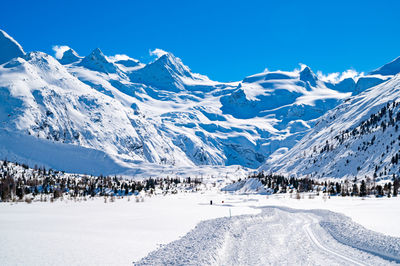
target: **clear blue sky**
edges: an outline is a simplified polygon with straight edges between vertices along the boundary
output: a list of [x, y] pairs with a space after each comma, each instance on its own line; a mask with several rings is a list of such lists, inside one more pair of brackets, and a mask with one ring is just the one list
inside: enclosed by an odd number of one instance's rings
[[1, 3], [0, 27], [20, 42], [26, 51], [38, 50], [53, 54], [51, 47], [55, 45], [67, 45], [73, 48], [81, 55], [87, 55], [93, 48], [100, 47], [106, 55], [122, 53], [146, 62], [149, 58], [149, 49], [159, 48], [172, 52], [195, 72], [206, 74], [212, 79], [222, 81], [239, 80], [248, 75], [260, 72], [267, 68], [271, 70], [293, 70], [300, 62], [310, 66], [314, 71], [320, 70], [325, 73], [342, 71], [351, 68], [361, 71], [369, 71], [376, 68], [400, 55], [400, 0], [361, 1], [343, 0], [329, 1], [288, 1], [234, 1], [203, 0], [199, 1], [154, 1], [150, 0], [134, 1], [122, 1], [118, 0], [98, 1], [71, 0], [67, 1], [18, 1], [6, 0]]

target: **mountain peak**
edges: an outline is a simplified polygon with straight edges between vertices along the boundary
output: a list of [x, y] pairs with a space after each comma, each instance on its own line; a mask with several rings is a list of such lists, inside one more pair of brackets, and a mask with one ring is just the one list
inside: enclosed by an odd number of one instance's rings
[[191, 73], [189, 68], [183, 64], [181, 60], [170, 53], [166, 52], [159, 57], [154, 61], [148, 64], [144, 67], [135, 71], [131, 75], [131, 79], [133, 82], [142, 83], [162, 89], [176, 91], [185, 89], [185, 82], [182, 80], [191, 79], [198, 79]]
[[63, 54], [62, 58], [59, 60], [61, 64], [68, 64], [76, 62], [80, 60], [80, 58], [78, 54], [72, 49], [71, 48], [67, 50], [63, 53]]
[[373, 71], [368, 74], [375, 75], [373, 74], [388, 75], [395, 75], [399, 73], [400, 73], [400, 57], [398, 57], [392, 61]]
[[117, 67], [112, 63], [108, 61], [106, 57], [99, 48], [96, 48], [87, 56], [79, 63], [79, 65], [89, 69], [92, 70], [105, 73], [114, 73], [117, 71]]
[[103, 53], [100, 48], [95, 48], [91, 53], [91, 54], [103, 57], [105, 57]]
[[310, 82], [308, 83], [312, 86], [315, 86], [318, 79], [317, 77], [308, 66], [304, 65], [302, 65], [302, 70], [300, 72], [300, 80], [304, 81], [305, 82]]
[[21, 57], [25, 55], [25, 53], [23, 49], [19, 43], [15, 41], [12, 37], [2, 30], [0, 30], [0, 64], [7, 62], [13, 58], [17, 57]]
[[86, 59], [94, 60], [98, 61], [109, 62], [105, 55], [103, 53], [100, 49], [101, 48], [95, 48], [89, 55], [84, 58], [84, 59], [88, 58]]
[[180, 58], [175, 57], [172, 53], [168, 52], [158, 58], [158, 59], [149, 65], [153, 65], [164, 68], [177, 74], [181, 76], [188, 77], [192, 77], [190, 70], [187, 66], [184, 65]]

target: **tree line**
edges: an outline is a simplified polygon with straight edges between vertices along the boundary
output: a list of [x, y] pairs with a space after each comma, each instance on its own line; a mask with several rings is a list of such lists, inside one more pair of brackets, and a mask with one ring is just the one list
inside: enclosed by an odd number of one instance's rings
[[189, 190], [196, 190], [199, 184], [202, 184], [202, 180], [198, 178], [150, 178], [139, 180], [114, 176], [94, 176], [71, 174], [67, 174], [63, 172], [36, 166], [31, 168], [24, 164], [12, 163], [5, 160], [0, 163], [0, 197], [1, 201], [31, 200], [39, 196], [46, 196], [55, 199], [66, 196], [77, 198], [75, 197], [118, 196], [128, 196], [137, 195], [141, 192], [152, 194], [156, 188], [165, 193], [176, 193], [179, 186]]
[[299, 192], [319, 192], [326, 193], [333, 196], [337, 195], [342, 196], [361, 196], [359, 197], [372, 196], [381, 197], [385, 196], [389, 197], [394, 196], [395, 198], [398, 194], [400, 186], [400, 178], [393, 173], [392, 179], [385, 182], [377, 184], [376, 179], [367, 177], [361, 180], [355, 178], [352, 180], [349, 179], [337, 181], [332, 181], [304, 178], [286, 177], [282, 175], [272, 174], [273, 173], [266, 174], [263, 172], [249, 176], [249, 178], [257, 178], [268, 188], [272, 189], [274, 193]]

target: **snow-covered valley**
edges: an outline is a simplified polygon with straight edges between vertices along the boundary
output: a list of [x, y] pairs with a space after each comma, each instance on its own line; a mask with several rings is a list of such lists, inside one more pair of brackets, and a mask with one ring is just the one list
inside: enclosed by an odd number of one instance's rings
[[[379, 243], [384, 243], [392, 254], [399, 256], [399, 250], [395, 250], [400, 232], [397, 223], [400, 216], [399, 205], [399, 198], [382, 199], [370, 198], [315, 197], [311, 198], [305, 193], [301, 199], [297, 199], [289, 194], [265, 195], [239, 195], [219, 192], [215, 190], [209, 190], [197, 193], [181, 193], [174, 195], [145, 197], [143, 202], [136, 202], [133, 197], [128, 202], [128, 197], [111, 202], [104, 203], [103, 197], [77, 201], [35, 202], [31, 204], [21, 203], [0, 203], [0, 229], [2, 237], [0, 241], [0, 264], [5, 265], [27, 264], [32, 265], [128, 265], [147, 257], [140, 263], [158, 265], [167, 263], [188, 264], [242, 264], [248, 261], [258, 265], [275, 263], [296, 264], [310, 263], [315, 264], [337, 264], [388, 265], [388, 261], [355, 247], [356, 242], [347, 242], [334, 240], [335, 232], [327, 230], [320, 221], [330, 221], [337, 216], [348, 225], [356, 223], [366, 228], [366, 234], [351, 236], [369, 241], [370, 247], [379, 247]], [[351, 218], [353, 223], [342, 217], [315, 209], [323, 209], [343, 214]], [[378, 242], [375, 237], [383, 237], [367, 230], [371, 230], [397, 238], [382, 239]], [[244, 241], [251, 241], [249, 247]], [[290, 212], [283, 207], [292, 208]], [[214, 205], [208, 204], [211, 199]], [[191, 229], [195, 230], [186, 235]]]

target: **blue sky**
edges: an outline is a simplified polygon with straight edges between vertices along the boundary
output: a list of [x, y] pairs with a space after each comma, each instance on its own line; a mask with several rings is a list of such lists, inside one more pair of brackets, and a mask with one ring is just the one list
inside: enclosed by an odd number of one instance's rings
[[395, 58], [400, 56], [400, 15], [400, 1], [353, 1], [349, 0], [323, 1], [219, 1], [215, 0], [189, 1], [122, 1], [118, 0], [106, 1], [61, 1], [16, 1], [6, 0], [1, 3], [0, 27], [20, 42], [26, 51], [38, 50], [53, 54], [52, 45], [67, 45], [73, 48], [81, 55], [85, 55], [98, 46], [107, 55], [122, 53], [146, 62], [150, 60], [149, 49], [159, 48], [172, 52], [195, 72], [204, 74], [215, 80], [224, 81], [240, 80], [249, 75], [261, 72], [266, 68], [273, 70], [292, 70], [302, 63], [309, 65], [314, 71], [320, 70], [325, 73], [339, 72], [352, 68], [358, 71], [370, 71]]

